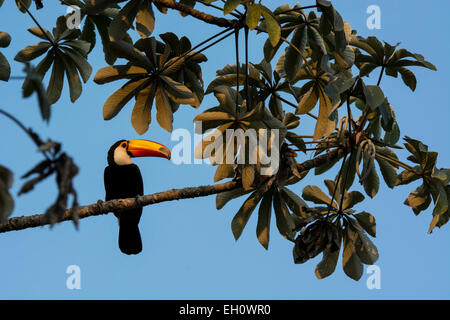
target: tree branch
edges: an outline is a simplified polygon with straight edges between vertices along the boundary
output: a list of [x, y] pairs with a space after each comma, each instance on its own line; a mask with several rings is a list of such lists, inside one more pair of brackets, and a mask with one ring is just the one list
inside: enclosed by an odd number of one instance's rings
[[[241, 181], [229, 181], [221, 184], [193, 187], [189, 187], [181, 189], [174, 189], [162, 192], [141, 196], [135, 198], [117, 199], [104, 202], [100, 201], [91, 205], [83, 206], [77, 208], [78, 219], [83, 219], [92, 216], [96, 216], [106, 214], [110, 212], [138, 208], [162, 202], [185, 199], [209, 196], [210, 195], [232, 190], [241, 186]], [[0, 233], [15, 231], [42, 226], [50, 224], [50, 222], [44, 214], [37, 214], [30, 216], [24, 216], [11, 218], [5, 223], [0, 225]], [[346, 152], [345, 148], [338, 148], [312, 159], [297, 165], [299, 172], [305, 172], [315, 167], [320, 166], [340, 156]], [[67, 209], [63, 217], [56, 222], [68, 221], [73, 219], [72, 209]]]
[[216, 25], [220, 27], [235, 27], [239, 24], [239, 20], [230, 20], [223, 18], [214, 16], [195, 9], [191, 8], [179, 3], [172, 0], [149, 0], [153, 2], [172, 9], [178, 10], [191, 16], [195, 18], [203, 21], [210, 24]]
[[[236, 181], [230, 181], [222, 184], [195, 187], [191, 187], [180, 189], [174, 189], [158, 193], [136, 197], [137, 198], [117, 199], [104, 202], [102, 200], [90, 205], [78, 207], [77, 211], [79, 219], [106, 214], [110, 212], [142, 207], [158, 203], [168, 201], [202, 197], [234, 189], [241, 185]], [[46, 225], [50, 223], [44, 214], [36, 214], [36, 215], [11, 218], [5, 223], [0, 225], [0, 233], [26, 229]], [[57, 222], [67, 221], [72, 220], [72, 209], [68, 209], [62, 218]]]

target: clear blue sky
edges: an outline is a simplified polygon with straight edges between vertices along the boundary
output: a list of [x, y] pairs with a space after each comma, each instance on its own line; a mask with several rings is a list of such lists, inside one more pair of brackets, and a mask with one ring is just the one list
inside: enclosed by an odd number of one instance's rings
[[[339, 263], [335, 273], [327, 279], [316, 280], [314, 269], [320, 257], [301, 265], [294, 265], [292, 257], [292, 245], [279, 235], [273, 222], [269, 252], [264, 250], [255, 237], [256, 215], [252, 217], [239, 241], [235, 242], [229, 224], [243, 199], [235, 200], [220, 211], [215, 210], [215, 197], [164, 203], [145, 207], [140, 226], [145, 250], [139, 256], [127, 256], [120, 253], [117, 244], [117, 222], [112, 214], [82, 220], [78, 232], [71, 222], [16, 232], [0, 234], [0, 298], [5, 299], [328, 299], [437, 299], [450, 297], [450, 255], [447, 248], [450, 238], [449, 226], [427, 233], [431, 215], [430, 209], [416, 217], [403, 201], [416, 184], [390, 190], [383, 184], [376, 198], [359, 205], [358, 209], [374, 213], [377, 220], [377, 237], [374, 241], [380, 252], [381, 290], [368, 290], [366, 286], [367, 273], [358, 283], [346, 277]], [[448, 167], [450, 162], [448, 143], [450, 111], [448, 40], [450, 2], [444, 0], [420, 1], [361, 0], [357, 1], [333, 1], [346, 21], [363, 36], [374, 35], [392, 44], [402, 41], [401, 47], [420, 53], [439, 68], [437, 72], [419, 68], [413, 69], [418, 79], [417, 90], [413, 93], [398, 79], [383, 77], [382, 87], [395, 109], [403, 135], [421, 139], [433, 150], [439, 151], [438, 167]], [[0, 107], [12, 113], [28, 126], [32, 126], [41, 136], [63, 142], [63, 149], [73, 156], [80, 169], [75, 184], [81, 204], [90, 204], [104, 198], [103, 171], [109, 146], [120, 138], [138, 138], [130, 123], [131, 108], [129, 104], [113, 121], [105, 122], [102, 118], [102, 106], [109, 95], [122, 84], [116, 83], [100, 86], [92, 82], [93, 75], [83, 89], [83, 95], [74, 104], [70, 103], [66, 82], [62, 98], [52, 108], [51, 123], [47, 125], [40, 120], [35, 97], [23, 100], [21, 96], [21, 80], [0, 84]], [[211, 184], [215, 168], [208, 165], [176, 165], [162, 159], [140, 159], [135, 162], [141, 167], [146, 193], [188, 186]], [[2, 143], [0, 163], [15, 171], [14, 195], [22, 184], [19, 177], [41, 159], [29, 139], [7, 119], [0, 117], [0, 129]], [[20, 13], [12, 0], [0, 7], [0, 31], [8, 31], [13, 37], [10, 47], [2, 50], [12, 64], [12, 75], [21, 75], [22, 65], [13, 61], [14, 53], [39, 40], [25, 30], [34, 24], [29, 17]], [[155, 35], [172, 30], [179, 36], [186, 34], [194, 45], [219, 30], [173, 12], [165, 16], [158, 12]], [[54, 180], [48, 180], [30, 194], [16, 197], [15, 216], [43, 213], [56, 196]], [[233, 64], [233, 39], [205, 52], [210, 60], [202, 66], [206, 84], [214, 78], [215, 71], [228, 63]], [[188, 106], [181, 106], [175, 117], [174, 128], [193, 130], [192, 120], [199, 112], [217, 104], [213, 96], [208, 96], [198, 111]], [[65, 8], [54, 0], [46, 0], [44, 10], [36, 12], [37, 19], [49, 30], [58, 16], [65, 13]], [[366, 26], [366, 8], [374, 3], [381, 7], [381, 30], [368, 30]], [[77, 264], [81, 269], [81, 290], [67, 290], [66, 285], [66, 267]], [[141, 138], [157, 141], [171, 147], [170, 134], [158, 127], [155, 121]], [[251, 61], [260, 62], [265, 35], [251, 36]], [[335, 171], [318, 178], [311, 174], [292, 189], [299, 193], [308, 184], [323, 186], [323, 178], [334, 178]], [[99, 40], [89, 60], [95, 72], [105, 65]], [[278, 3], [297, 3], [293, 1], [263, 1], [272, 7]], [[303, 134], [312, 129], [306, 124], [302, 129]], [[404, 159], [407, 153], [400, 152], [399, 156]], [[308, 5], [315, 1], [305, 1], [301, 4]]]

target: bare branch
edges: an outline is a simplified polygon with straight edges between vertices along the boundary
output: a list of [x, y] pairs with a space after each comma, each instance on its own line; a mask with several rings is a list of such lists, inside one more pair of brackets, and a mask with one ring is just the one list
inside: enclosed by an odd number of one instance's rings
[[203, 21], [210, 24], [216, 25], [220, 27], [235, 27], [240, 24], [238, 20], [230, 20], [223, 18], [214, 16], [195, 9], [191, 8], [179, 3], [172, 0], [150, 0], [153, 2], [172, 9], [178, 10], [191, 16], [195, 18]]

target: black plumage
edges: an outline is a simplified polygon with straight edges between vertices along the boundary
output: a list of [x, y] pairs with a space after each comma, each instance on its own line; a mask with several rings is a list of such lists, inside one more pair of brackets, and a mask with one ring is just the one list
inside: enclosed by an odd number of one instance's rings
[[[139, 169], [135, 164], [121, 165], [114, 164], [114, 151], [120, 144], [122, 140], [112, 146], [108, 154], [108, 165], [105, 169], [104, 174], [104, 182], [106, 194], [105, 200], [128, 198], [135, 197], [139, 195], [143, 195], [143, 180]], [[119, 247], [122, 252], [126, 254], [139, 254], [142, 250], [142, 242], [138, 226], [142, 212], [141, 208], [117, 212], [113, 212], [119, 221]]]

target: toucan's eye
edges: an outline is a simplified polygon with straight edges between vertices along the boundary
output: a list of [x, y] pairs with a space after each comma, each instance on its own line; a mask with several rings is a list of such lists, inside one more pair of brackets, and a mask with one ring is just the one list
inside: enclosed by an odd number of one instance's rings
[[127, 144], [126, 146], [126, 143], [123, 143], [122, 146], [124, 148], [126, 148]]

